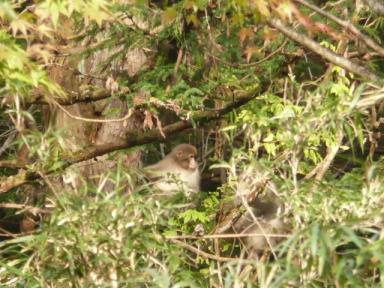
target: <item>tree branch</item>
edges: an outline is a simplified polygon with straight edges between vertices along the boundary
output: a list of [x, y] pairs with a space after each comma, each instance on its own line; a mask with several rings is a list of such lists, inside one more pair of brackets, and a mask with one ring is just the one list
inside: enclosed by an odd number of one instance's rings
[[131, 131], [127, 133], [125, 141], [104, 145], [99, 145], [87, 148], [87, 150], [79, 152], [72, 156], [62, 159], [70, 163], [70, 165], [90, 159], [115, 151], [133, 147], [154, 142], [163, 142], [167, 140], [163, 135], [167, 137], [187, 129], [193, 127], [193, 122], [202, 121], [211, 121], [219, 118], [237, 108], [247, 103], [258, 96], [257, 94], [249, 93], [239, 97], [233, 102], [232, 102], [223, 108], [218, 110], [214, 110], [197, 112], [188, 120], [179, 121], [163, 127], [161, 132], [160, 129], [153, 129], [146, 132], [136, 131]]
[[52, 213], [52, 210], [50, 209], [46, 209], [32, 206], [23, 204], [11, 203], [0, 203], [0, 208], [9, 209], [15, 209], [28, 211], [34, 215], [39, 214], [48, 214]]
[[39, 175], [35, 172], [30, 172], [22, 170], [18, 174], [10, 176], [0, 179], [0, 193], [4, 193], [9, 191], [14, 188], [16, 188], [31, 181], [35, 180], [39, 178]]
[[343, 135], [343, 131], [339, 128], [336, 135], [336, 142], [333, 146], [329, 146], [327, 149], [327, 154], [323, 161], [318, 164], [312, 171], [305, 176], [305, 179], [309, 179], [313, 177], [314, 176], [317, 181], [321, 181], [326, 173], [337, 154], [339, 150], [342, 143]]
[[[55, 101], [62, 105], [71, 105], [77, 103], [86, 102], [92, 102], [108, 98], [112, 96], [112, 94], [110, 90], [103, 88], [96, 88], [92, 86], [88, 86], [83, 89], [78, 93], [71, 93], [70, 92], [71, 96], [67, 98], [55, 98]], [[44, 92], [37, 88], [32, 94], [30, 98], [25, 101], [26, 105], [37, 104], [49, 104], [51, 103], [44, 93]]]
[[[343, 20], [337, 17], [332, 14], [325, 11], [316, 6], [311, 4], [304, 0], [293, 0], [307, 7], [325, 17], [333, 21], [354, 34], [361, 40], [369, 47], [378, 53], [382, 56], [384, 56], [384, 48], [382, 47], [375, 41], [371, 38], [362, 33], [359, 29], [350, 22], [345, 20]], [[383, 8], [384, 10], [384, 5]]]
[[280, 20], [275, 18], [268, 19], [268, 24], [295, 41], [311, 50], [330, 62], [366, 79], [370, 81], [378, 83], [382, 83], [382, 79], [368, 69], [353, 62], [348, 59], [341, 56], [319, 44], [307, 36], [299, 33]]
[[[218, 119], [224, 115], [256, 98], [258, 95], [253, 92], [238, 97], [236, 101], [232, 102], [223, 108], [218, 110], [212, 110], [208, 111], [196, 112], [191, 119], [179, 121], [163, 127], [161, 132], [159, 128], [150, 130], [146, 132], [139, 132], [133, 131], [126, 134], [125, 141], [123, 141], [106, 145], [100, 145], [88, 147], [82, 151], [76, 152], [71, 155], [63, 156], [62, 159], [65, 163], [58, 169], [62, 170], [76, 163], [91, 159], [112, 152], [154, 142], [163, 142], [167, 140], [163, 135], [167, 137], [192, 127], [194, 122], [201, 121], [207, 122]], [[18, 174], [1, 179], [0, 180], [0, 193], [5, 193], [15, 188], [34, 180], [41, 178], [40, 174], [50, 174], [56, 172], [57, 170], [45, 171], [42, 173], [35, 171], [26, 171], [22, 170]]]
[[239, 258], [232, 258], [219, 256], [211, 254], [201, 250], [200, 249], [188, 244], [185, 242], [175, 239], [170, 239], [169, 241], [173, 242], [173, 243], [178, 245], [192, 252], [201, 257], [208, 259], [222, 262], [235, 261], [243, 261], [243, 259]]
[[28, 163], [24, 162], [25, 161], [13, 160], [0, 160], [0, 168], [25, 168]]

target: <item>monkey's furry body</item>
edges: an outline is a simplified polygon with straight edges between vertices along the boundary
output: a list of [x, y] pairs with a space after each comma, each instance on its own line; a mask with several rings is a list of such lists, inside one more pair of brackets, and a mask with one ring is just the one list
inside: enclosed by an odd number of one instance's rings
[[161, 160], [155, 164], [145, 167], [156, 188], [167, 194], [182, 191], [188, 194], [192, 194], [198, 192], [200, 189], [200, 174], [197, 163], [195, 159], [197, 152], [194, 146], [187, 144], [182, 144], [177, 146], [167, 155]]

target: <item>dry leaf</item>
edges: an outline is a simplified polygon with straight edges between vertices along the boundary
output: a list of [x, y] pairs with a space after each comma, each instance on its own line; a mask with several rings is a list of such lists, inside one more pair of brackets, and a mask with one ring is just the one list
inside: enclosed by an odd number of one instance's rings
[[264, 41], [273, 41], [277, 39], [279, 35], [279, 32], [278, 34], [277, 30], [269, 28], [270, 27], [265, 27], [263, 30], [263, 37]]
[[152, 114], [147, 110], [146, 109], [144, 113], [145, 117], [143, 124], [144, 128], [144, 130], [147, 126], [150, 129], [154, 128], [153, 127], [153, 125]]
[[269, 10], [267, 1], [263, 0], [253, 0], [252, 3], [251, 7], [256, 7], [257, 11], [263, 16], [267, 18], [270, 16], [270, 12]]
[[258, 47], [252, 46], [254, 47], [247, 47], [244, 53], [245, 53], [247, 63], [251, 62], [250, 61], [250, 60], [254, 54], [260, 54], [260, 52]]
[[106, 88], [112, 92], [113, 93], [117, 91], [118, 91], [119, 87], [117, 80], [116, 82], [115, 80], [112, 76], [108, 76], [107, 80], [106, 81], [106, 85], [105, 83]]
[[241, 28], [239, 32], [238, 31], [238, 35], [241, 45], [243, 45], [244, 41], [249, 38], [253, 35], [253, 31], [252, 28], [243, 28], [245, 27]]
[[145, 97], [141, 95], [138, 94], [134, 96], [132, 100], [133, 100], [133, 104], [134, 106], [138, 106], [143, 105], [146, 101], [146, 97]]
[[191, 14], [193, 15], [188, 15], [186, 19], [187, 21], [187, 23], [192, 23], [194, 27], [199, 27], [200, 23], [199, 19], [197, 18], [196, 14]]
[[280, 17], [285, 20], [289, 22], [292, 22], [293, 18], [293, 14], [297, 13], [299, 11], [295, 5], [292, 2], [288, 1], [284, 1], [280, 2], [279, 0], [278, 6], [275, 9], [275, 10]]
[[156, 114], [152, 116], [156, 119], [157, 128], [158, 126], [161, 135], [165, 140], [166, 136], [163, 130], [161, 121], [160, 120], [158, 116], [158, 115], [157, 116]]

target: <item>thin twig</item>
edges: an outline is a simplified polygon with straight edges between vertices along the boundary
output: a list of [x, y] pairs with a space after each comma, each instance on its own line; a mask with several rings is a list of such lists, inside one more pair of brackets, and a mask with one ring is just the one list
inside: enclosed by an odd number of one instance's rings
[[381, 83], [383, 82], [382, 78], [365, 67], [355, 63], [348, 59], [340, 55], [321, 45], [320, 44], [304, 34], [299, 33], [291, 27], [279, 19], [272, 17], [268, 19], [268, 24], [295, 41], [311, 50], [330, 62], [344, 69], [362, 77], [373, 82], [377, 83]]
[[307, 7], [338, 24], [347, 30], [348, 30], [354, 34], [361, 40], [369, 47], [378, 53], [382, 56], [384, 56], [384, 48], [382, 47], [376, 42], [371, 38], [362, 33], [359, 29], [350, 22], [345, 20], [343, 20], [330, 13], [329, 13], [322, 9], [316, 6], [311, 4], [304, 0], [293, 0]]
[[3, 228], [0, 227], [0, 232], [4, 232], [2, 233], [0, 233], [0, 236], [7, 237], [9, 237], [16, 238], [16, 237], [24, 235], [24, 233], [12, 233], [8, 231]]
[[318, 164], [314, 169], [305, 176], [305, 179], [309, 179], [315, 176], [315, 179], [319, 181], [323, 178], [326, 172], [329, 168], [339, 149], [340, 148], [343, 137], [343, 133], [341, 129], [337, 132], [336, 137], [336, 141], [335, 145], [332, 146], [327, 148], [327, 154], [323, 161]]
[[170, 240], [170, 241], [196, 254], [201, 257], [205, 258], [222, 262], [235, 261], [243, 261], [243, 259], [234, 258], [218, 256], [205, 252], [191, 245], [179, 240], [173, 239]]
[[49, 209], [46, 209], [32, 206], [23, 204], [11, 203], [0, 203], [0, 208], [11, 209], [26, 210], [32, 213], [33, 214], [49, 214], [53, 212]]
[[69, 117], [74, 119], [86, 122], [97, 123], [102, 123], [121, 122], [129, 119], [132, 115], [133, 114], [132, 109], [129, 109], [128, 113], [123, 117], [122, 118], [110, 119], [102, 119], [86, 118], [79, 116], [73, 114], [67, 110], [54, 99], [51, 99], [54, 104]]
[[247, 68], [251, 67], [256, 66], [266, 61], [271, 58], [275, 55], [281, 51], [288, 42], [287, 38], [277, 49], [273, 51], [265, 57], [262, 59], [258, 61], [250, 63], [241, 63], [239, 64], [231, 63], [216, 56], [210, 53], [208, 54], [211, 56], [222, 63], [228, 66], [236, 68]]
[[273, 234], [253, 233], [246, 233], [242, 234], [240, 233], [235, 233], [233, 234], [216, 234], [199, 236], [191, 235], [180, 235], [166, 236], [165, 238], [170, 240], [175, 239], [192, 239], [196, 240], [203, 239], [218, 239], [233, 238], [254, 237], [267, 236], [271, 238], [287, 238], [291, 236], [288, 234]]
[[178, 70], [183, 58], [183, 50], [181, 47], [178, 52], [177, 60], [175, 66], [174, 71], [175, 77], [177, 74]]
[[244, 64], [239, 64], [240, 67], [245, 68], [249, 67], [256, 66], [266, 61], [271, 58], [275, 55], [281, 51], [288, 42], [288, 39], [285, 39], [283, 43], [275, 50], [268, 55], [262, 59], [258, 61], [250, 63]]
[[4, 142], [2, 146], [0, 148], [0, 156], [9, 148], [12, 143], [17, 133], [17, 132], [18, 131], [14, 130], [10, 132], [7, 138]]

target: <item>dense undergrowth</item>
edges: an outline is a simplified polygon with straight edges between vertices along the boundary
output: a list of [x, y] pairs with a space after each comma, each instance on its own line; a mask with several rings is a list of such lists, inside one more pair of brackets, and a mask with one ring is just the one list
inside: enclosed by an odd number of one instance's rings
[[[3, 1], [0, 5], [0, 235], [0, 286], [15, 287], [383, 287], [381, 271], [384, 267], [383, 218], [382, 101], [382, 52], [383, 18], [380, 11], [366, 5], [369, 1], [307, 1], [302, 0], [216, 1], [193, 0], [175, 1]], [[216, 235], [215, 230], [227, 206], [235, 202], [239, 188], [253, 191], [264, 179], [281, 205], [281, 216], [285, 223], [283, 240], [259, 258], [251, 257], [238, 235]], [[176, 143], [190, 142], [199, 149], [202, 178], [202, 192], [189, 199], [182, 193], [169, 197], [154, 198], [156, 192], [145, 177], [139, 163], [154, 163]], [[83, 162], [96, 160], [113, 163], [96, 176]], [[36, 224], [30, 232], [17, 227], [28, 216], [33, 218]], [[121, 129], [99, 145], [98, 132], [118, 130], [115, 124]], [[284, 21], [287, 30], [282, 29], [273, 19]], [[260, 189], [260, 196], [268, 189]], [[245, 207], [237, 207], [242, 214]]]

